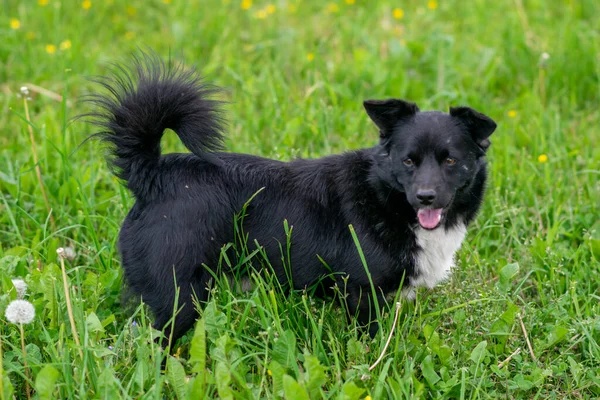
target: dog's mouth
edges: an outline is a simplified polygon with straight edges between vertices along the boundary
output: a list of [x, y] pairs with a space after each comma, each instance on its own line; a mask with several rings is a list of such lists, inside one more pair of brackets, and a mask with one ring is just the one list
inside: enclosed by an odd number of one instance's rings
[[418, 221], [422, 228], [430, 230], [437, 228], [440, 225], [443, 218], [443, 213], [444, 209], [442, 208], [435, 209], [431, 208], [420, 208], [417, 212]]

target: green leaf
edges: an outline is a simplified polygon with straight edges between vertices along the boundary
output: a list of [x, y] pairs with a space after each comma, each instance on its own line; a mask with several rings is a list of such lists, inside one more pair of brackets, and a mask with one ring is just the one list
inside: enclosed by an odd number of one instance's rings
[[568, 329], [560, 325], [556, 325], [549, 334], [546, 339], [546, 343], [543, 345], [543, 349], [549, 348], [564, 340], [567, 335], [570, 331]]
[[513, 325], [515, 321], [516, 314], [519, 312], [519, 308], [515, 305], [509, 302], [508, 308], [492, 325], [490, 328], [490, 333], [493, 337], [493, 343], [497, 343], [493, 347], [497, 354], [503, 353]]
[[[198, 373], [193, 387], [193, 393], [198, 389], [198, 394], [203, 393], [206, 380], [206, 333], [204, 319], [198, 320], [190, 346], [190, 357], [188, 361], [192, 366], [192, 371]], [[197, 398], [194, 394], [192, 398]]]
[[365, 389], [359, 387], [352, 381], [346, 381], [342, 387], [342, 391], [339, 397], [340, 400], [359, 400], [365, 391]]
[[511, 263], [506, 265], [500, 270], [499, 279], [499, 289], [504, 292], [507, 292], [511, 285], [512, 280], [518, 273], [520, 268], [518, 263]]
[[218, 361], [215, 372], [215, 379], [217, 386], [217, 390], [220, 398], [226, 400], [234, 400], [233, 392], [229, 386], [231, 382], [231, 373], [228, 366], [222, 361]]
[[348, 361], [363, 361], [367, 352], [364, 344], [355, 338], [351, 338], [346, 344], [347, 358]]
[[268, 374], [272, 377], [273, 383], [273, 392], [277, 395], [283, 395], [283, 377], [286, 371], [277, 361], [270, 361], [268, 368]]
[[519, 374], [515, 376], [514, 381], [518, 389], [525, 391], [527, 391], [533, 388], [534, 386], [533, 382], [527, 379], [526, 378], [523, 374]]
[[284, 391], [286, 399], [291, 400], [309, 400], [310, 398], [305, 388], [304, 388], [292, 377], [286, 374], [285, 374], [282, 379]]
[[187, 399], [186, 390], [186, 376], [185, 371], [183, 367], [179, 361], [173, 356], [169, 356], [167, 360], [167, 375], [169, 383], [173, 389], [178, 399]]
[[204, 321], [203, 319], [199, 319], [197, 323], [195, 328], [194, 335], [191, 341], [189, 354], [190, 354], [189, 360], [190, 364], [194, 365], [194, 372], [204, 371], [206, 363], [206, 333]]
[[203, 318], [205, 322], [205, 327], [207, 336], [213, 340], [220, 336], [220, 332], [226, 327], [227, 323], [227, 317], [224, 313], [217, 309], [216, 303], [213, 299], [205, 308], [203, 314]]
[[482, 361], [484, 356], [486, 355], [487, 341], [483, 340], [485, 341], [480, 342], [473, 350], [469, 358], [476, 364], [480, 364]]
[[94, 312], [90, 312], [86, 318], [86, 327], [89, 333], [97, 334], [98, 333], [103, 333], [106, 331], [105, 330], [101, 322], [97, 316]]
[[431, 355], [426, 356], [421, 364], [422, 373], [432, 389], [434, 389], [437, 382], [441, 380], [440, 376], [436, 373]]
[[56, 382], [60, 375], [59, 371], [51, 365], [45, 365], [38, 373], [35, 380], [35, 388], [40, 400], [41, 399], [51, 399], [56, 386]]
[[309, 392], [311, 398], [317, 397], [320, 391], [321, 386], [322, 386], [327, 382], [327, 378], [325, 373], [326, 369], [325, 367], [321, 365], [317, 357], [306, 352], [305, 351], [304, 356], [305, 360], [303, 365], [306, 371], [307, 388]]
[[213, 359], [229, 364], [230, 362], [229, 356], [235, 346], [234, 342], [226, 333], [218, 338], [215, 343], [217, 345], [212, 347], [211, 348], [210, 354]]
[[11, 399], [13, 398], [14, 390], [13, 386], [8, 375], [9, 374], [2, 374], [2, 376], [0, 376], [0, 379], [2, 379], [3, 387], [3, 392], [2, 394], [4, 399]]
[[294, 334], [291, 330], [285, 330], [273, 347], [272, 358], [275, 362], [276, 361], [285, 368], [289, 368], [296, 363], [296, 338]]
[[107, 399], [119, 398], [121, 397], [117, 389], [118, 383], [117, 379], [114, 375], [114, 371], [109, 367], [105, 367], [102, 372], [98, 378], [97, 382], [98, 388], [98, 394], [100, 398]]

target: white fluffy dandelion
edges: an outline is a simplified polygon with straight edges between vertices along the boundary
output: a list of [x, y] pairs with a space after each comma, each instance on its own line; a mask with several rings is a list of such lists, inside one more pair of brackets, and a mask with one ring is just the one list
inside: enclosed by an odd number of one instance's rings
[[13, 279], [12, 282], [17, 294], [17, 299], [23, 299], [26, 294], [27, 290], [27, 285], [24, 280], [20, 279]]
[[28, 324], [32, 322], [35, 316], [35, 310], [33, 305], [29, 302], [25, 300], [13, 300], [7, 307], [5, 312], [5, 316], [9, 322], [16, 324]]
[[68, 261], [73, 261], [76, 257], [77, 255], [75, 251], [72, 247], [63, 247], [65, 248], [61, 248], [57, 249], [57, 253], [60, 257], [65, 259]]

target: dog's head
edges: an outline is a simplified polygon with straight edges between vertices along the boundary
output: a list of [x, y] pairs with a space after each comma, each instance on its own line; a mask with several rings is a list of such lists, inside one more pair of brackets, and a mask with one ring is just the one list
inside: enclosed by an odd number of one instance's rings
[[434, 229], [440, 226], [446, 214], [458, 197], [468, 196], [468, 189], [479, 171], [485, 165], [484, 156], [490, 144], [489, 137], [496, 128], [496, 123], [490, 118], [468, 107], [450, 108], [449, 114], [436, 111], [420, 112], [416, 104], [396, 99], [387, 100], [370, 100], [363, 102], [367, 113], [380, 130], [380, 144], [376, 149], [375, 164], [378, 177], [394, 189], [405, 193], [408, 201], [417, 213], [420, 225], [426, 229]]

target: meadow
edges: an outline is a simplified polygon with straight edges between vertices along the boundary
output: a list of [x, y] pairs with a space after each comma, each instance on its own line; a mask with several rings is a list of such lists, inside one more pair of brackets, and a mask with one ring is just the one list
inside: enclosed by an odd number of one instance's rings
[[[547, 1], [537, 0], [492, 1], [242, 0], [143, 1], [6, 0], [0, 4], [0, 371], [0, 400], [34, 398], [78, 398], [367, 399], [439, 398], [584, 399], [600, 397], [600, 54], [600, 8], [594, 0]], [[413, 100], [424, 110], [468, 104], [499, 122], [488, 154], [490, 178], [484, 207], [465, 239], [452, 279], [432, 290], [419, 290], [415, 303], [403, 300], [394, 326], [394, 301], [382, 312], [381, 331], [373, 340], [345, 317], [342, 297], [321, 301], [302, 290], [288, 294], [267, 275], [253, 276], [255, 289], [241, 294], [226, 281], [218, 282], [194, 330], [173, 345], [162, 372], [162, 350], [153, 342], [160, 333], [150, 327], [152, 319], [144, 305], [121, 303], [122, 276], [116, 242], [119, 226], [133, 202], [129, 193], [111, 174], [105, 162], [105, 150], [96, 140], [84, 141], [94, 131], [90, 125], [72, 118], [91, 109], [80, 98], [100, 89], [86, 78], [108, 73], [111, 62], [126, 62], [138, 47], [197, 66], [210, 81], [227, 89], [228, 150], [287, 160], [297, 157], [314, 157], [375, 145], [379, 135], [362, 108], [363, 99], [395, 97]], [[27, 283], [25, 298], [35, 307], [35, 317], [27, 324], [12, 324], [4, 311], [18, 295], [13, 279]], [[172, 132], [163, 141], [165, 152], [186, 151]], [[60, 259], [57, 248], [73, 249]]]

